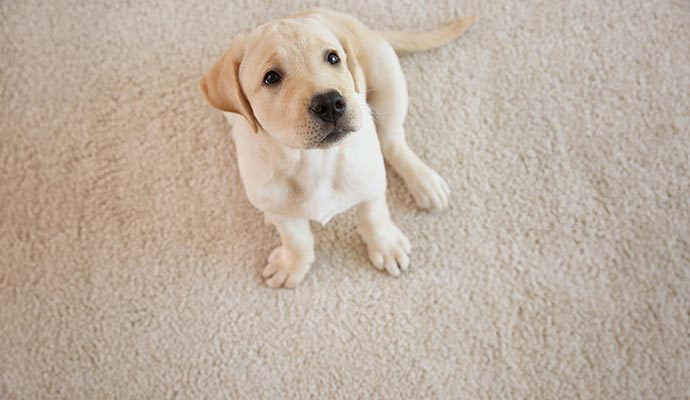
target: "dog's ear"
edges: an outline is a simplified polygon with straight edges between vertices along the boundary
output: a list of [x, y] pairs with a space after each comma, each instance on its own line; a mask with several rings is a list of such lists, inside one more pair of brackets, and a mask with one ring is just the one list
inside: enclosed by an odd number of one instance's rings
[[230, 47], [201, 80], [201, 88], [205, 98], [212, 106], [223, 111], [235, 113], [243, 115], [254, 132], [258, 132], [258, 124], [250, 105], [243, 91], [239, 81], [239, 69], [246, 50], [245, 40], [244, 36], [240, 35], [234, 39]]
[[347, 67], [352, 77], [354, 85], [354, 89], [356, 93], [361, 93], [366, 90], [365, 85], [365, 81], [363, 73], [359, 65], [358, 59], [358, 55], [355, 48], [351, 45], [345, 37], [341, 37], [339, 40], [346, 54]]

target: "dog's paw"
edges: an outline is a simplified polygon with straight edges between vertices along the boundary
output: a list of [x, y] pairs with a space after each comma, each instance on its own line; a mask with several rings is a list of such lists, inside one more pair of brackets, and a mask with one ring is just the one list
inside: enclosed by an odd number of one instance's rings
[[424, 164], [423, 168], [416, 169], [406, 181], [406, 183], [416, 203], [419, 207], [424, 209], [441, 210], [447, 208], [449, 203], [450, 188], [443, 178], [442, 178], [433, 170]]
[[299, 255], [283, 246], [279, 246], [272, 251], [268, 258], [268, 263], [264, 268], [262, 274], [266, 281], [267, 286], [274, 288], [278, 288], [282, 287], [289, 288], [293, 288], [299, 285], [303, 281], [311, 266], [311, 262], [307, 261], [304, 257], [300, 257]]
[[411, 246], [407, 237], [395, 225], [391, 223], [389, 227], [380, 230], [376, 232], [368, 238], [367, 243], [369, 258], [375, 268], [382, 271], [384, 270], [391, 275], [395, 276], [399, 276], [401, 272], [408, 269], [410, 262], [409, 255], [411, 251]]

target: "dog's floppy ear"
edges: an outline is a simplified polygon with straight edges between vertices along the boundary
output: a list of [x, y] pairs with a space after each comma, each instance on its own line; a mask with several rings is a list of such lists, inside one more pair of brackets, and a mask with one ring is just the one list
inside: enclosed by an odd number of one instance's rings
[[351, 45], [345, 37], [341, 37], [339, 40], [346, 54], [347, 67], [353, 79], [355, 92], [360, 93], [365, 90], [365, 82], [363, 72], [360, 67], [358, 61], [358, 55], [355, 48]]
[[239, 80], [239, 69], [246, 49], [244, 36], [240, 35], [234, 39], [230, 47], [201, 80], [201, 89], [207, 101], [214, 107], [223, 111], [235, 113], [243, 115], [254, 132], [258, 132], [258, 124], [250, 105], [241, 87]]

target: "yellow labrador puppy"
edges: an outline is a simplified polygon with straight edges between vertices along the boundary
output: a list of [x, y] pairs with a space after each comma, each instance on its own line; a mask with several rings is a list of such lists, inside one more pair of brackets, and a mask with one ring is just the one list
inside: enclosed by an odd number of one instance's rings
[[227, 51], [201, 80], [201, 88], [209, 104], [223, 111], [233, 127], [241, 177], [249, 199], [278, 230], [282, 244], [271, 252], [263, 272], [269, 287], [295, 287], [303, 281], [314, 260], [314, 241], [309, 224], [310, 219], [324, 224], [337, 214], [355, 206], [357, 228], [368, 247], [369, 258], [376, 268], [397, 276], [409, 266], [410, 242], [391, 220], [385, 198], [386, 184], [384, 157], [405, 181], [417, 204], [422, 208], [441, 209], [448, 206], [449, 187], [443, 179], [420, 159], [407, 145], [403, 128], [408, 102], [405, 80], [396, 53], [422, 51], [438, 47], [457, 37], [471, 25], [474, 19], [468, 16], [433, 32], [382, 32], [371, 30], [351, 16], [324, 9], [316, 9], [287, 18], [270, 22], [234, 39]]

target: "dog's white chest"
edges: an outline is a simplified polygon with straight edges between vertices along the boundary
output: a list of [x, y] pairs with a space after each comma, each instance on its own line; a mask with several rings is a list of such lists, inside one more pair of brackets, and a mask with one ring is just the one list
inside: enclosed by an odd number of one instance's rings
[[361, 178], [363, 174], [357, 174], [358, 170], [346, 171], [328, 171], [324, 167], [323, 171], [313, 170], [304, 175], [304, 179], [290, 177], [286, 189], [290, 191], [291, 203], [280, 202], [273, 205], [280, 214], [302, 217], [325, 224], [336, 215], [350, 208], [359, 202], [375, 189], [371, 183]]
[[[336, 215], [354, 206], [363, 200], [385, 191], [386, 184], [385, 169], [373, 121], [367, 121], [359, 132], [352, 133], [340, 143], [326, 150], [301, 150], [272, 152], [258, 146], [252, 132], [238, 132], [234, 135], [237, 147], [240, 172], [249, 200], [262, 211], [281, 215], [312, 220], [325, 224]], [[235, 129], [241, 127], [235, 124]]]

